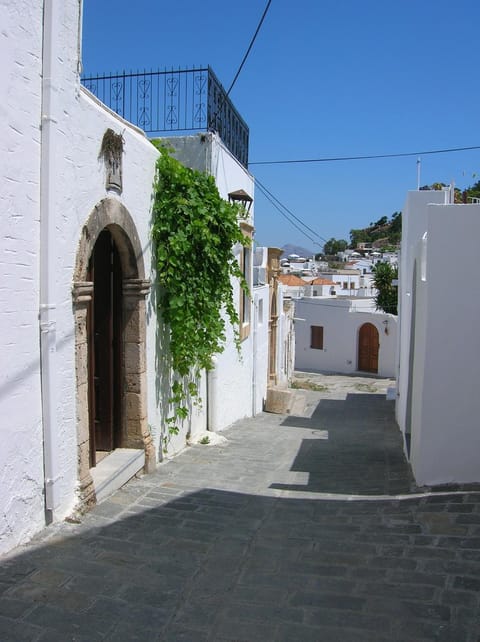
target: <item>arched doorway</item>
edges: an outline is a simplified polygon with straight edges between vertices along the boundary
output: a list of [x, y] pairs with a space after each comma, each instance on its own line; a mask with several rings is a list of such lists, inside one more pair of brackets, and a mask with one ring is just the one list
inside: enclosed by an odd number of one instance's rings
[[101, 453], [108, 453], [117, 448], [144, 450], [145, 471], [152, 471], [156, 463], [153, 441], [148, 427], [146, 401], [146, 318], [145, 299], [151, 284], [145, 277], [142, 249], [134, 222], [127, 210], [118, 200], [106, 198], [94, 208], [82, 230], [75, 267], [73, 289], [73, 308], [75, 319], [75, 350], [77, 390], [76, 394], [79, 477], [79, 501], [82, 506], [96, 502], [96, 492], [91, 470], [98, 462]]
[[378, 369], [379, 341], [379, 334], [377, 329], [372, 323], [366, 323], [360, 326], [358, 344], [358, 370], [366, 372], [377, 373]]
[[123, 446], [122, 422], [123, 418], [122, 403], [123, 359], [122, 351], [123, 339], [122, 271], [118, 249], [109, 230], [104, 228], [98, 237], [90, 258], [88, 270], [88, 281], [93, 282], [93, 293], [87, 309], [88, 358], [89, 418], [89, 449], [90, 467], [95, 467], [98, 461], [116, 448]]

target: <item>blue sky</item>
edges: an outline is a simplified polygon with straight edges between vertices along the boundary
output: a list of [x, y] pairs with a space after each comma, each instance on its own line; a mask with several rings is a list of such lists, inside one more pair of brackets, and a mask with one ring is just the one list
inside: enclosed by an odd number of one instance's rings
[[[480, 22], [479, 0], [307, 0], [272, 0], [271, 6], [251, 52], [230, 96], [250, 129], [250, 162], [403, 153], [480, 145], [480, 102], [478, 26]], [[266, 0], [215, 0], [166, 2], [141, 0], [84, 0], [83, 63], [85, 73], [210, 65], [225, 87], [229, 88], [266, 6]], [[255, 195], [256, 240], [261, 245], [282, 246], [290, 242], [318, 252], [325, 238], [349, 238], [349, 231], [402, 209], [407, 191], [417, 186], [417, 157], [324, 163], [250, 166], [250, 170], [280, 202], [318, 234], [307, 231], [309, 239], [284, 219], [258, 189]], [[421, 185], [454, 180], [461, 189], [480, 179], [480, 150], [421, 156]]]

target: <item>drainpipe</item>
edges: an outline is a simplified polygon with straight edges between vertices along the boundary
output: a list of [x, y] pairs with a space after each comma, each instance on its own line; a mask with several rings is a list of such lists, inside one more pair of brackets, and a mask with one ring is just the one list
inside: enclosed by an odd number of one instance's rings
[[257, 314], [258, 306], [258, 295], [254, 297], [253, 306], [253, 326], [252, 349], [252, 417], [255, 417], [257, 413], [256, 410], [256, 401], [257, 379], [257, 334], [258, 312]]
[[53, 78], [55, 25], [61, 24], [60, 16], [55, 14], [59, 4], [54, 0], [45, 0], [43, 18], [42, 87], [40, 192], [40, 305], [39, 314], [40, 336], [42, 417], [45, 487], [45, 514], [47, 523], [52, 522], [54, 510], [59, 507], [59, 492], [57, 483], [60, 478], [57, 437], [56, 374], [56, 317], [55, 288], [55, 221], [54, 198], [55, 193], [54, 142], [54, 127], [57, 122], [54, 117], [54, 105], [57, 92]]
[[213, 363], [213, 368], [207, 372], [207, 430], [213, 432], [217, 432], [217, 427], [216, 416], [217, 410], [216, 406], [217, 402], [217, 394], [218, 374], [216, 370], [216, 358], [215, 355], [212, 359]]

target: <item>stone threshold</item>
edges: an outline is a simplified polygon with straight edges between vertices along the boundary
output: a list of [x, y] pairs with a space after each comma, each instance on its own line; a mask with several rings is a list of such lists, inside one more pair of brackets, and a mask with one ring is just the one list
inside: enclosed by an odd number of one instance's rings
[[142, 449], [137, 449], [117, 448], [107, 456], [95, 467], [90, 470], [93, 481], [97, 503], [100, 503], [119, 489], [133, 477], [143, 469], [145, 464], [145, 451]]

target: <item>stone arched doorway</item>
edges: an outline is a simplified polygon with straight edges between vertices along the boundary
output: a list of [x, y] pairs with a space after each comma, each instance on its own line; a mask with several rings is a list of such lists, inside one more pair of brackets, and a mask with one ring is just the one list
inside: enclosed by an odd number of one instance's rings
[[88, 374], [89, 404], [89, 452], [90, 468], [95, 467], [98, 461], [116, 448], [123, 447], [125, 440], [124, 410], [122, 401], [124, 359], [122, 346], [123, 342], [123, 314], [122, 269], [117, 246], [108, 227], [100, 232], [95, 244], [90, 258], [87, 277], [93, 284], [92, 296], [87, 308]]
[[378, 373], [379, 339], [379, 333], [376, 327], [370, 323], [364, 323], [360, 328], [358, 342], [358, 370], [361, 371], [373, 373]]
[[[80, 501], [83, 505], [96, 502], [95, 489], [91, 472], [100, 450], [109, 451], [116, 448], [145, 449], [145, 470], [152, 471], [155, 465], [155, 453], [147, 422], [145, 337], [146, 329], [145, 298], [151, 285], [145, 277], [142, 250], [134, 222], [125, 207], [117, 200], [106, 198], [96, 206], [83, 227], [77, 253], [73, 287], [73, 302], [75, 321], [77, 437]], [[97, 332], [100, 336], [99, 347], [94, 345]]]

